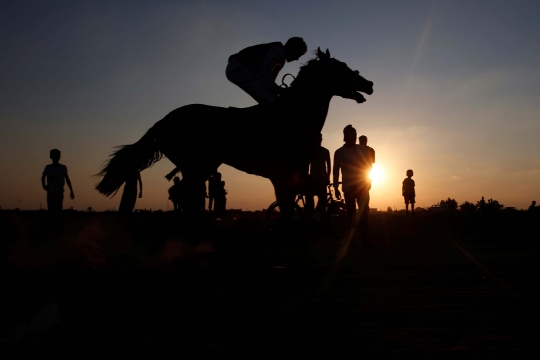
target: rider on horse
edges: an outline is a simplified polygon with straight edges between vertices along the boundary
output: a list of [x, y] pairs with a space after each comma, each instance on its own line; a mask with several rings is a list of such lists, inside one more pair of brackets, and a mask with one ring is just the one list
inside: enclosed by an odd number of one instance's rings
[[226, 70], [227, 79], [238, 86], [246, 92], [259, 103], [276, 103], [279, 94], [284, 90], [275, 83], [276, 77], [286, 62], [298, 60], [307, 50], [307, 46], [303, 39], [299, 37], [292, 37], [284, 45], [280, 42], [275, 42], [250, 46], [229, 57], [229, 61]]

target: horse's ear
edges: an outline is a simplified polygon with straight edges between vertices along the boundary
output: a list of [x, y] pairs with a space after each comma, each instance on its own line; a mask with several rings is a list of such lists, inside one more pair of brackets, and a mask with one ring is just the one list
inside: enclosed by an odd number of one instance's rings
[[330, 58], [331, 57], [328, 49], [327, 48], [326, 53], [327, 57]]
[[319, 59], [323, 59], [325, 56], [325, 55], [320, 49], [320, 47], [318, 47], [317, 52], [317, 56]]

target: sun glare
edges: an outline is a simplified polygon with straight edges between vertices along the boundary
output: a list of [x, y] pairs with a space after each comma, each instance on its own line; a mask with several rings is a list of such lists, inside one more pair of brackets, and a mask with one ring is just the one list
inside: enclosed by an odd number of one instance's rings
[[384, 172], [382, 168], [376, 164], [374, 164], [372, 169], [370, 172], [370, 180], [371, 178], [373, 184], [379, 184], [383, 182], [384, 178]]

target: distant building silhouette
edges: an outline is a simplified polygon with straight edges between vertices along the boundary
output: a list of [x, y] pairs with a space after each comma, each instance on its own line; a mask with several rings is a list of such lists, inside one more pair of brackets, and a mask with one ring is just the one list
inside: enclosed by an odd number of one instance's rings
[[70, 199], [74, 200], [74, 194], [71, 182], [68, 175], [68, 171], [66, 166], [59, 163], [61, 156], [61, 152], [57, 149], [50, 150], [50, 159], [52, 160], [52, 164], [46, 165], [41, 178], [42, 186], [45, 191], [47, 191], [47, 200], [48, 210], [54, 212], [60, 212], [63, 208], [63, 199], [64, 185], [66, 182], [70, 190]]

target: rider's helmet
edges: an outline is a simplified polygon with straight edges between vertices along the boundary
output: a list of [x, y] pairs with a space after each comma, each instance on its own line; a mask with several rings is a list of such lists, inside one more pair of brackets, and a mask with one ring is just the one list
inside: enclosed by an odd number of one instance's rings
[[303, 55], [307, 52], [307, 46], [303, 39], [299, 37], [293, 37], [288, 40], [284, 46], [287, 54], [287, 60], [288, 62], [297, 60]]

